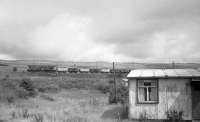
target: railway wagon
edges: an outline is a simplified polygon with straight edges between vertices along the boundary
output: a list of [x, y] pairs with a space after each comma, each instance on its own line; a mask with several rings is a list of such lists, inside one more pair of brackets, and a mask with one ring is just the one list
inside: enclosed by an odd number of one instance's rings
[[112, 69], [111, 68], [110, 73], [114, 73], [115, 70], [115, 73], [121, 73], [120, 69], [114, 69], [116, 70]]
[[90, 73], [100, 73], [102, 71], [100, 69], [96, 68], [91, 68], [90, 71]]
[[77, 73], [81, 70], [78, 68], [68, 68], [68, 72], [71, 73]]
[[[131, 71], [128, 69], [116, 69], [115, 68], [115, 73], [129, 73]], [[112, 68], [110, 71], [110, 73], [113, 73], [114, 71]]]
[[56, 66], [54, 65], [28, 65], [28, 67], [27, 71], [32, 72], [56, 72], [57, 70]]
[[128, 73], [132, 70], [129, 69], [120, 69], [120, 73]]
[[90, 69], [86, 68], [80, 68], [80, 73], [89, 73], [90, 71]]
[[101, 73], [110, 73], [110, 69], [101, 69]]
[[64, 73], [68, 72], [68, 68], [66, 67], [57, 67], [57, 72]]

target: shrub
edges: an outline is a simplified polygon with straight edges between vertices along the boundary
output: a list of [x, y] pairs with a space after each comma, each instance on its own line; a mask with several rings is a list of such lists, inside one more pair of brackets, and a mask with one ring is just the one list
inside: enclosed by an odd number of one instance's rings
[[19, 86], [24, 89], [20, 89], [18, 90], [20, 98], [21, 97], [29, 97], [27, 96], [34, 97], [36, 94], [36, 92], [33, 84], [30, 79], [22, 79], [22, 81]]
[[123, 103], [121, 104], [127, 103], [128, 97], [128, 88], [122, 84], [118, 84], [116, 90], [117, 91], [116, 98], [115, 97], [115, 90], [114, 86], [112, 87], [111, 88], [109, 94], [110, 92], [109, 97], [109, 101], [110, 105], [112, 103]]
[[20, 87], [22, 87], [26, 90], [29, 91], [33, 91], [34, 89], [33, 85], [30, 79], [27, 79], [26, 78], [22, 79], [22, 82], [20, 83]]
[[107, 94], [110, 90], [110, 85], [109, 85], [105, 83], [97, 83], [97, 85], [96, 83], [94, 87], [96, 87], [94, 88], [100, 91], [105, 94], [106, 92]]

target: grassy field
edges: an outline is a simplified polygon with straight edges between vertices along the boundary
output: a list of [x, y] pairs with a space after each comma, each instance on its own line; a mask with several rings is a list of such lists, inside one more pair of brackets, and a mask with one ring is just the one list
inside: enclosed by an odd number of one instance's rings
[[[107, 122], [112, 122], [116, 120], [118, 116], [117, 111], [113, 111], [111, 110], [116, 110], [116, 108], [120, 108], [120, 107], [120, 105], [109, 105], [107, 101], [107, 96], [97, 91], [93, 90], [82, 90], [72, 89], [70, 90], [62, 90], [61, 92], [57, 93], [40, 93], [37, 97], [33, 98], [30, 98], [26, 100], [20, 100], [17, 102], [10, 104], [2, 103], [0, 109], [5, 112], [1, 112], [1, 116], [2, 120], [6, 120], [9, 122], [38, 122], [42, 121], [47, 122], [95, 122], [93, 121], [100, 122], [104, 121]], [[114, 113], [109, 113], [110, 115], [106, 114], [107, 111], [111, 111]]]
[[[109, 85], [109, 81], [113, 80], [112, 74], [61, 74], [57, 75], [48, 73], [31, 73], [22, 71], [13, 72], [12, 67], [6, 66], [0, 66], [0, 122], [96, 122], [114, 122], [119, 120], [123, 111], [123, 107], [119, 104], [108, 104], [108, 93], [103, 93], [99, 90], [99, 86], [103, 88]], [[116, 78], [117, 82], [120, 82], [127, 74], [122, 75], [118, 74]], [[129, 121], [125, 119], [124, 121]]]
[[[109, 94], [104, 91], [108, 91], [109, 82], [113, 80], [112, 74], [99, 74], [101, 73], [93, 74], [86, 73], [70, 74], [59, 74], [57, 75], [53, 73], [34, 73], [26, 72], [26, 64], [30, 64], [30, 62], [18, 61], [20, 62], [11, 61], [9, 62], [1, 61], [0, 72], [0, 122], [128, 122], [134, 120], [129, 120], [121, 117], [124, 116], [125, 111], [121, 104], [109, 104], [108, 95]], [[127, 63], [115, 65], [121, 68], [128, 68], [132, 69], [137, 68], [155, 68], [170, 67], [170, 64], [140, 64]], [[196, 68], [200, 67], [200, 64], [186, 64], [188, 65], [181, 64], [177, 65], [180, 68]], [[117, 83], [121, 82], [123, 78], [125, 78], [127, 74], [117, 74], [116, 79]], [[94, 67], [97, 63], [93, 63], [85, 65], [79, 61], [80, 67]], [[112, 67], [112, 64], [100, 62], [102, 63], [100, 67]], [[13, 67], [18, 67], [16, 72], [13, 71]], [[70, 63], [73, 65], [73, 62]]]

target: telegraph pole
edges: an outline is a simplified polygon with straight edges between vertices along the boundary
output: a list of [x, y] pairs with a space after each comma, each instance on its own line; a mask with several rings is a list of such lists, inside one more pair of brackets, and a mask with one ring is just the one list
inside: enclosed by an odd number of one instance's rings
[[113, 61], [113, 73], [114, 87], [114, 100], [117, 104], [117, 88], [116, 85], [117, 87], [116, 82], [116, 78], [115, 73], [116, 75], [115, 68], [115, 63]]

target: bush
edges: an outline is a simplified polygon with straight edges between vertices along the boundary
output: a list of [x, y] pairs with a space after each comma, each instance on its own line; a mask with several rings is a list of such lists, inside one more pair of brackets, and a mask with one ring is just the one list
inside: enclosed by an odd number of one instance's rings
[[95, 89], [96, 89], [100, 91], [105, 94], [109, 92], [110, 90], [110, 85], [103, 83], [97, 83], [96, 85], [95, 83], [95, 87], [94, 85]]
[[125, 86], [121, 84], [118, 84], [117, 87], [117, 95], [115, 99], [115, 90], [114, 85], [112, 88], [111, 86], [109, 97], [109, 101], [110, 105], [112, 103], [123, 103], [121, 104], [127, 103], [128, 97], [128, 88]]
[[30, 79], [22, 79], [22, 81], [19, 86], [24, 89], [20, 89], [18, 90], [19, 94], [18, 93], [19, 97], [24, 98], [29, 97], [27, 96], [34, 97], [36, 94], [36, 92], [33, 84]]

